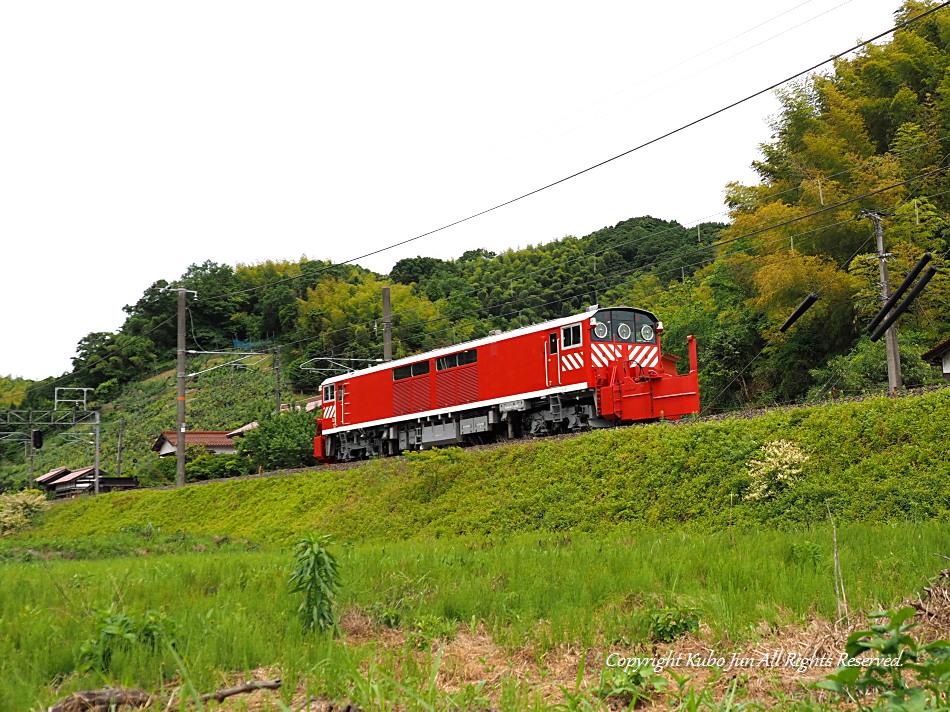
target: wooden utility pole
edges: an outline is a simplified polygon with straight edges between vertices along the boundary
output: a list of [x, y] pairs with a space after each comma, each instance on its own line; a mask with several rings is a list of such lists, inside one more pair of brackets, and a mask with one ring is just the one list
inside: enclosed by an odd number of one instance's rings
[[382, 292], [383, 330], [383, 361], [387, 362], [392, 360], [392, 332], [390, 287], [383, 287]]
[[185, 406], [186, 392], [186, 303], [187, 291], [179, 287], [178, 292], [177, 335], [177, 421], [176, 454], [176, 487], [182, 487], [185, 483], [185, 437], [186, 429], [185, 418], [186, 410]]
[[197, 292], [181, 287], [176, 288], [163, 288], [163, 291], [178, 291], [177, 310], [177, 426], [176, 449], [176, 487], [182, 487], [185, 483], [185, 439], [186, 427], [185, 423], [186, 367], [186, 305], [187, 293], [190, 292], [197, 297]]
[[[896, 332], [896, 326], [892, 325], [885, 334], [889, 389], [890, 394], [896, 394], [902, 387], [899, 353]], [[888, 254], [884, 251], [883, 220], [879, 213], [868, 211], [864, 215], [874, 222], [880, 271], [882, 305], [887, 303], [890, 297], [889, 278], [887, 260]]]

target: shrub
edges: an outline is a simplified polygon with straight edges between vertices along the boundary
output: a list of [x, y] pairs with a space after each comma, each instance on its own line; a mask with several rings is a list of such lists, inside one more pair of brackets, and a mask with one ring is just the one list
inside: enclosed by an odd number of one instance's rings
[[[816, 687], [836, 692], [857, 705], [859, 710], [875, 709], [890, 712], [917, 710], [950, 710], [950, 641], [938, 640], [924, 645], [908, 633], [916, 624], [908, 621], [917, 613], [913, 607], [905, 608], [872, 614], [870, 618], [888, 618], [888, 623], [871, 626], [869, 630], [859, 630], [849, 636], [846, 645], [847, 660], [834, 674], [817, 683]], [[904, 675], [905, 670], [913, 673], [917, 684]], [[874, 693], [879, 693], [879, 698], [873, 701]]]
[[205, 453], [186, 463], [186, 481], [201, 481], [240, 476], [250, 474], [253, 470], [253, 466], [248, 458], [235, 454], [218, 454], [214, 455]]
[[237, 446], [240, 453], [249, 457], [255, 468], [259, 467], [265, 470], [311, 466], [316, 464], [313, 454], [313, 440], [315, 433], [314, 415], [303, 410], [290, 409], [277, 414], [269, 413], [258, 418], [258, 427], [245, 431], [244, 436], [238, 440]]
[[647, 612], [647, 624], [650, 636], [655, 641], [668, 643], [686, 633], [699, 631], [699, 613], [695, 609], [687, 608], [674, 608], [670, 609], [657, 609]]
[[44, 494], [38, 490], [25, 490], [15, 494], [0, 494], [0, 534], [5, 534], [25, 525], [37, 514], [49, 505]]
[[136, 646], [141, 646], [154, 651], [165, 641], [173, 646], [177, 627], [174, 621], [167, 617], [165, 613], [148, 610], [140, 618], [110, 611], [103, 613], [95, 636], [85, 641], [80, 647], [79, 668], [83, 671], [96, 670], [100, 672], [108, 672], [114, 654], [119, 651], [127, 651]]
[[651, 702], [650, 692], [655, 691], [661, 691], [667, 686], [667, 681], [663, 676], [643, 667], [625, 667], [621, 668], [606, 668], [602, 674], [598, 687], [593, 691], [597, 696], [607, 700], [617, 700], [632, 709], [642, 700]]
[[751, 500], [767, 499], [787, 488], [802, 471], [800, 464], [805, 462], [810, 458], [797, 445], [784, 439], [768, 443], [761, 448], [761, 459], [753, 459], [749, 464], [749, 472], [752, 482], [745, 498]]
[[321, 630], [326, 630], [335, 626], [334, 604], [339, 588], [338, 566], [335, 557], [327, 549], [332, 540], [326, 535], [310, 534], [299, 539], [295, 548], [295, 567], [288, 582], [291, 593], [302, 593], [304, 598], [297, 609], [305, 631], [315, 627]]

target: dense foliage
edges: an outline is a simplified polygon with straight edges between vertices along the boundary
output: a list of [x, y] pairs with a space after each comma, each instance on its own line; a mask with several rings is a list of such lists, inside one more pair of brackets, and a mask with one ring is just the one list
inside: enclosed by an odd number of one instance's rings
[[255, 469], [270, 471], [285, 468], [291, 468], [316, 465], [313, 455], [314, 415], [302, 409], [292, 409], [275, 414], [271, 412], [261, 415], [258, 419], [258, 426], [245, 432], [237, 443], [239, 453], [246, 456]]

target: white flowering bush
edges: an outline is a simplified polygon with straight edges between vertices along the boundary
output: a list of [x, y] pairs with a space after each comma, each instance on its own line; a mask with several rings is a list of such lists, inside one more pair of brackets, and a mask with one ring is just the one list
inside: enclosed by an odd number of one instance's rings
[[790, 485], [802, 471], [801, 465], [810, 458], [794, 443], [784, 440], [778, 440], [763, 445], [759, 450], [759, 456], [749, 462], [748, 473], [752, 480], [749, 490], [744, 497], [749, 500], [762, 500], [773, 496]]
[[48, 506], [48, 502], [42, 492], [37, 490], [27, 490], [12, 494], [0, 494], [0, 534], [5, 534], [28, 523], [33, 516]]

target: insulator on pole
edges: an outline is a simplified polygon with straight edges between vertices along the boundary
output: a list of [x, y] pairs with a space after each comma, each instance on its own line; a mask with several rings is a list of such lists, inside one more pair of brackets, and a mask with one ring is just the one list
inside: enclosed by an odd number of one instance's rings
[[923, 255], [918, 261], [901, 284], [887, 300], [879, 311], [867, 326], [867, 333], [872, 333], [878, 325], [882, 321], [927, 264], [932, 259], [932, 255], [928, 252]]
[[780, 332], [784, 332], [794, 324], [819, 298], [819, 295], [815, 293], [810, 293], [787, 319], [779, 329]]
[[930, 267], [911, 290], [902, 302], [897, 306], [877, 328], [870, 337], [871, 342], [875, 342], [881, 338], [885, 333], [896, 321], [917, 297], [927, 284], [937, 272], [936, 268]]

